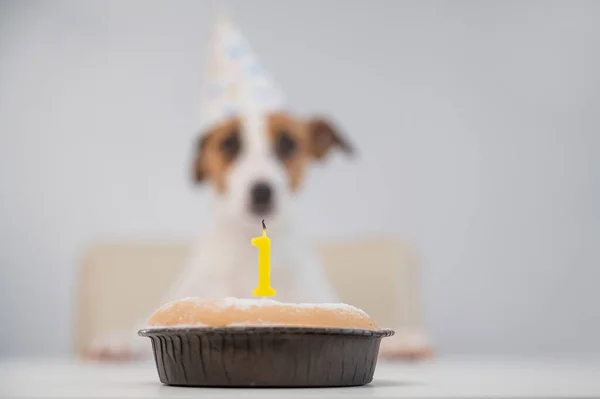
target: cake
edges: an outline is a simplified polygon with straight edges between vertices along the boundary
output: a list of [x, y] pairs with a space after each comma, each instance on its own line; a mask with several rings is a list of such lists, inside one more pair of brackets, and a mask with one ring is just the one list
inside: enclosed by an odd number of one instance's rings
[[383, 330], [362, 310], [348, 304], [297, 304], [280, 302], [269, 299], [249, 299], [227, 298], [215, 299], [185, 298], [162, 306], [151, 315], [140, 335], [151, 338], [160, 381], [169, 385], [196, 386], [245, 387], [255, 386], [270, 387], [304, 387], [365, 385], [373, 379], [381, 338], [392, 335], [393, 331]]
[[247, 299], [229, 298], [215, 299], [185, 298], [167, 304], [158, 309], [150, 318], [148, 322], [148, 327], [184, 327], [188, 326], [219, 327], [230, 327], [238, 326], [248, 327], [271, 326], [306, 327], [356, 329], [375, 331], [380, 329], [365, 312], [353, 306], [345, 304], [314, 304], [304, 303], [296, 304], [279, 302], [271, 299]]

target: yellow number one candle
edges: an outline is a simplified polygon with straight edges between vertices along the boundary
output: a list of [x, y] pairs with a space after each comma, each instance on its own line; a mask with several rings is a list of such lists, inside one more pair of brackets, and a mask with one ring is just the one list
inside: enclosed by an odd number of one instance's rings
[[266, 230], [266, 226], [263, 219], [262, 223], [263, 229], [262, 236], [252, 238], [251, 243], [254, 246], [258, 248], [258, 285], [253, 291], [253, 296], [271, 297], [276, 295], [276, 291], [270, 286], [270, 239], [267, 235]]

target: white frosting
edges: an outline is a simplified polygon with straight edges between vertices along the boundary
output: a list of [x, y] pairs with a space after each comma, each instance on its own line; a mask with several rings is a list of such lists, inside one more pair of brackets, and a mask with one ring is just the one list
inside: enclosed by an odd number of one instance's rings
[[187, 297], [179, 300], [170, 302], [162, 306], [158, 310], [160, 311], [165, 310], [174, 305], [181, 302], [193, 302], [200, 306], [205, 306], [207, 303], [213, 305], [221, 305], [224, 309], [231, 308], [235, 308], [244, 310], [256, 307], [267, 306], [278, 306], [302, 308], [328, 309], [341, 310], [358, 311], [364, 313], [362, 310], [348, 304], [340, 303], [286, 303], [266, 298], [260, 298], [254, 299], [229, 297], [213, 300], [206, 299], [198, 297]]
[[[351, 305], [340, 303], [286, 303], [266, 298], [239, 298], [229, 297], [217, 299], [207, 299], [196, 297], [188, 297], [179, 300], [170, 302], [161, 307], [156, 311], [167, 312], [175, 305], [182, 302], [192, 302], [198, 306], [219, 306], [224, 310], [234, 308], [242, 310], [247, 310], [258, 307], [267, 306], [282, 306], [290, 309], [290, 311], [301, 309], [320, 309], [337, 310], [343, 312], [358, 312], [366, 315], [365, 312]], [[254, 322], [234, 322], [227, 325], [233, 327], [266, 326], [277, 326], [281, 324], [261, 320]], [[192, 325], [177, 325], [176, 328], [205, 327], [203, 323], [195, 323]], [[179, 321], [183, 320], [183, 316], [179, 316]], [[149, 326], [146, 328], [155, 328], [158, 326]]]

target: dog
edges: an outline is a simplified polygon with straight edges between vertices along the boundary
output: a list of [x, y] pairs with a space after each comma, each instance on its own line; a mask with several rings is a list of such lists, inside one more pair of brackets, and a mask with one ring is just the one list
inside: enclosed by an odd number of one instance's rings
[[[214, 126], [200, 136], [192, 163], [192, 178], [198, 184], [211, 184], [214, 198], [214, 217], [204, 238], [195, 243], [183, 271], [166, 296], [164, 302], [195, 296], [210, 298], [221, 297], [247, 297], [252, 291], [256, 282], [256, 249], [250, 245], [251, 237], [256, 236], [262, 220], [266, 221], [270, 237], [276, 237], [277, 243], [271, 250], [272, 284], [277, 290], [277, 299], [285, 302], [334, 303], [340, 301], [325, 274], [323, 267], [310, 245], [305, 244], [294, 230], [289, 210], [303, 183], [307, 169], [311, 163], [324, 161], [334, 149], [351, 156], [353, 148], [330, 121], [322, 117], [302, 118], [283, 112], [266, 112], [235, 116]], [[102, 337], [86, 351], [87, 358], [119, 360], [137, 358], [150, 351], [133, 330]], [[397, 335], [382, 342], [382, 357], [427, 359], [431, 354], [431, 350], [422, 332], [399, 329]]]

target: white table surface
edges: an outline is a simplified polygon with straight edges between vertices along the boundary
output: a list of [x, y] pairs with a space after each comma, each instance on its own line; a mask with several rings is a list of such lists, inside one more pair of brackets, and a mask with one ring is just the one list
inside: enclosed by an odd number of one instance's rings
[[175, 398], [204, 398], [247, 397], [251, 398], [290, 397], [376, 397], [427, 397], [540, 396], [549, 397], [600, 396], [600, 359], [590, 360], [555, 360], [442, 358], [429, 362], [413, 364], [403, 363], [378, 363], [373, 383], [363, 387], [312, 389], [228, 389], [168, 387], [159, 383], [153, 363], [121, 364], [97, 364], [81, 363], [75, 360], [29, 359], [0, 359], [0, 398], [38, 397], [85, 398], [91, 397], [113, 398], [152, 398], [156, 397]]

